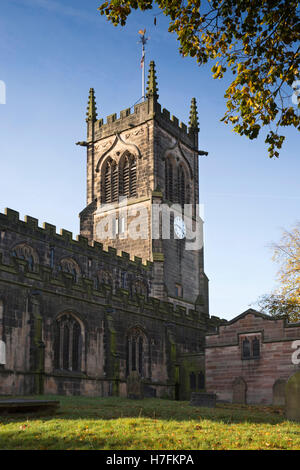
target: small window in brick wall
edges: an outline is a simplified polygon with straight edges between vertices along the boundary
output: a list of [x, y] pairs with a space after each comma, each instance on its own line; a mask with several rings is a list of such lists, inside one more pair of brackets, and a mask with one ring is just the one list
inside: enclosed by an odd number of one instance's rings
[[247, 339], [249, 338], [244, 338], [242, 342], [242, 357], [245, 358], [250, 358], [251, 356], [251, 345], [249, 340]]
[[260, 355], [260, 342], [258, 338], [256, 337], [255, 337], [252, 342], [252, 353], [253, 357], [259, 357]]
[[259, 358], [260, 356], [260, 341], [258, 337], [249, 336], [251, 337], [242, 338], [242, 359], [252, 359]]

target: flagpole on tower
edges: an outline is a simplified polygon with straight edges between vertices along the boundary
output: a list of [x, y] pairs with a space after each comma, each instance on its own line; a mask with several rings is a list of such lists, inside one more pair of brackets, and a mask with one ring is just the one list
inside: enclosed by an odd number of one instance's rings
[[142, 97], [144, 101], [145, 99], [145, 48], [143, 43], [142, 48], [142, 81]]
[[149, 38], [145, 37], [146, 29], [143, 30], [139, 30], [139, 33], [141, 36], [139, 43], [143, 44], [142, 45], [142, 56], [141, 60], [142, 74], [142, 99], [145, 100], [145, 47], [147, 42]]

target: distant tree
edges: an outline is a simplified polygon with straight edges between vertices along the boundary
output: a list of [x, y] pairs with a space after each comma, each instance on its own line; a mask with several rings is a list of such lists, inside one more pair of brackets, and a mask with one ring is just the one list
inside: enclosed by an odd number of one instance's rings
[[257, 138], [263, 125], [269, 127], [265, 141], [268, 146], [269, 156], [278, 158], [285, 136], [279, 134], [279, 128], [291, 125], [300, 131], [299, 101], [298, 97], [300, 85], [299, 76], [300, 51], [299, 44], [300, 35], [299, 2], [292, 0], [165, 0], [107, 0], [100, 5], [99, 10], [115, 25], [125, 25], [132, 9], [149, 10], [156, 6], [170, 19], [169, 32], [175, 32], [180, 43], [180, 53], [184, 56], [195, 57], [199, 64], [207, 63], [211, 59], [216, 61], [212, 68], [213, 78], [221, 79], [226, 71], [230, 71], [235, 77], [225, 93], [227, 101], [227, 110], [222, 119], [226, 124], [231, 123], [235, 132], [251, 139]]
[[276, 317], [285, 317], [291, 321], [300, 321], [300, 223], [298, 223], [295, 228], [290, 231], [284, 231], [282, 238], [279, 244], [274, 244], [274, 260], [281, 264], [280, 270], [278, 274], [279, 287], [274, 293], [261, 297], [258, 302], [259, 307], [264, 311]]
[[296, 301], [291, 301], [283, 296], [274, 294], [265, 295], [260, 298], [258, 302], [258, 306], [259, 310], [264, 312], [274, 317], [281, 318], [285, 318], [291, 322], [296, 322], [300, 321], [300, 303]]

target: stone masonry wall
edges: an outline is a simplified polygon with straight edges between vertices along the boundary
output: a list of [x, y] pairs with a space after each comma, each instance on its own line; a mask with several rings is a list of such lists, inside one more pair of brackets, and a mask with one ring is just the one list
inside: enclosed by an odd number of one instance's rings
[[[205, 359], [207, 392], [217, 393], [218, 400], [233, 401], [233, 385], [236, 379], [242, 378], [246, 384], [247, 403], [272, 403], [273, 395], [272, 387], [276, 381], [280, 379], [287, 380], [300, 366], [292, 363], [292, 354], [296, 351], [292, 347], [293, 342], [300, 339], [300, 324], [286, 324], [284, 320], [275, 320], [252, 310], [249, 311], [224, 325], [219, 327], [218, 333], [206, 336]], [[260, 342], [260, 354], [258, 358], [242, 359], [242, 341], [245, 337], [250, 338], [257, 337]]]
[[[0, 214], [0, 264], [1, 340], [6, 344], [6, 362], [0, 366], [0, 395], [42, 393], [100, 395], [127, 395], [127, 362], [126, 339], [129, 331], [139, 328], [145, 336], [147, 347], [145, 351], [145, 374], [142, 378], [147, 395], [174, 397], [177, 380], [177, 367], [181, 367], [181, 376], [185, 376], [187, 368], [185, 357], [192, 355], [198, 368], [196, 356], [203, 357], [204, 336], [209, 327], [209, 320], [196, 310], [179, 307], [175, 310], [173, 305], [138, 293], [131, 288], [135, 280], [142, 280], [151, 286], [153, 263], [142, 264], [140, 260], [131, 261], [126, 253], [119, 257], [111, 247], [106, 253], [98, 242], [91, 247], [83, 236], [74, 242], [71, 232], [63, 231], [59, 236], [54, 227], [46, 223], [44, 228], [39, 228], [37, 220], [29, 217], [25, 221], [21, 221], [17, 212], [8, 209], [5, 214]], [[80, 372], [58, 369], [55, 364], [56, 322], [61, 315], [69, 315], [81, 324], [80, 342], [81, 346]], [[62, 262], [67, 259], [70, 265], [80, 269], [73, 274], [66, 271]], [[122, 273], [126, 273], [125, 288], [121, 287]], [[188, 393], [184, 384], [181, 394]], [[20, 245], [27, 258], [20, 254]]]
[[[196, 211], [196, 205], [199, 201], [198, 146], [198, 131], [189, 129], [167, 110], [162, 109], [156, 98], [152, 97], [135, 106], [133, 112], [129, 109], [121, 111], [119, 117], [115, 114], [108, 116], [106, 122], [101, 119], [94, 122], [88, 122], [87, 145], [87, 207], [81, 212], [81, 234], [92, 240], [100, 241], [105, 247], [112, 246], [118, 251], [125, 251], [144, 260], [156, 261], [161, 256], [163, 274], [154, 280], [155, 286], [152, 290], [152, 295], [189, 306], [195, 303], [200, 294], [203, 300], [203, 309], [208, 315], [208, 281], [204, 273], [203, 248], [187, 251], [185, 241], [170, 239], [159, 243], [155, 240], [151, 240], [151, 231], [152, 223], [151, 206], [154, 192], [161, 192], [161, 199], [157, 202], [171, 205], [165, 198], [165, 159], [171, 157], [177, 166], [182, 165], [185, 170], [190, 196], [190, 202], [193, 206], [193, 219], [199, 215]], [[112, 203], [110, 208], [102, 207], [102, 168], [109, 157], [118, 164], [126, 150], [134, 155], [137, 163], [137, 196], [128, 199], [129, 210], [138, 213], [141, 207], [145, 208], [144, 220], [146, 219], [147, 234], [135, 239], [118, 234], [115, 238], [105, 238], [100, 230], [101, 224], [113, 212], [117, 217], [122, 214], [119, 202]], [[182, 286], [183, 292], [182, 299], [176, 299], [176, 285]], [[129, 216], [127, 220], [129, 225], [137, 216]]]

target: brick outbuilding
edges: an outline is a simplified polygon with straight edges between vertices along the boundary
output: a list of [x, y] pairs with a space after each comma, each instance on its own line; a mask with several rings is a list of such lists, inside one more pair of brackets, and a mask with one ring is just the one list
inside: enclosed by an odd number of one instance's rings
[[284, 394], [282, 384], [294, 373], [300, 369], [300, 323], [289, 323], [282, 319], [275, 319], [252, 309], [249, 309], [229, 322], [218, 327], [215, 333], [206, 335], [205, 357], [206, 377], [206, 390], [217, 394], [218, 400], [231, 402], [255, 404], [263, 403], [268, 404], [276, 402], [278, 393]]

